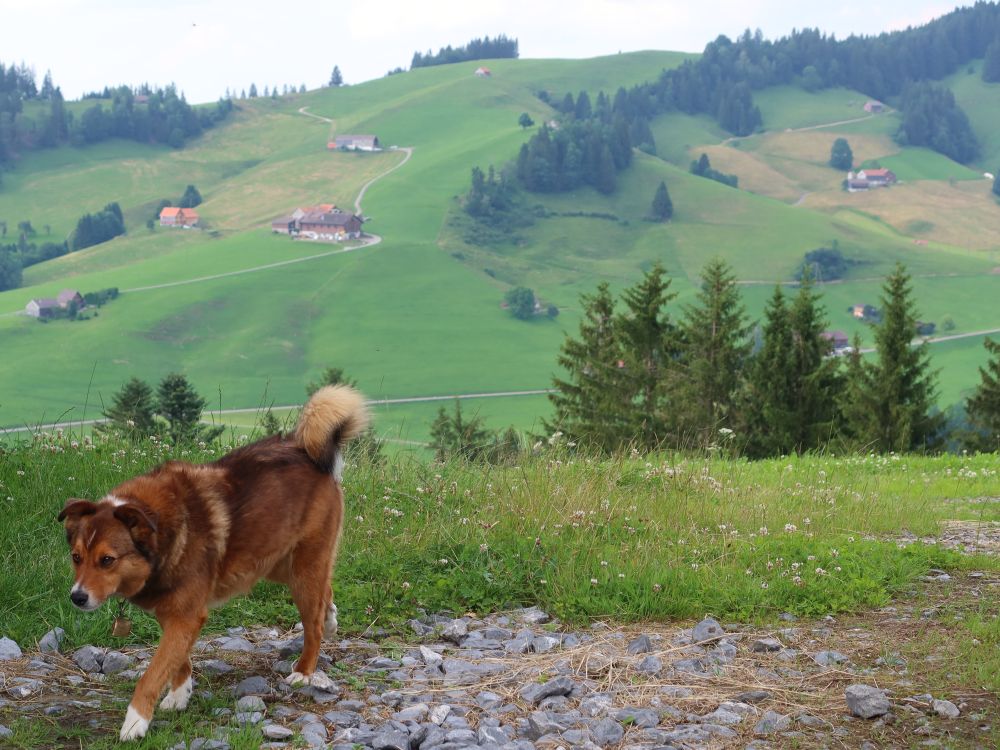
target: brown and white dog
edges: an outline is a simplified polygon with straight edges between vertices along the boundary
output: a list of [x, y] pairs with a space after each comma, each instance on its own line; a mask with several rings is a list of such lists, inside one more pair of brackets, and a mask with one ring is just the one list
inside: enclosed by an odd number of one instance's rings
[[74, 605], [89, 612], [116, 594], [153, 613], [164, 631], [158, 649], [137, 684], [119, 735], [123, 741], [145, 736], [155, 705], [168, 679], [171, 687], [159, 706], [164, 709], [184, 710], [192, 691], [190, 651], [207, 619], [209, 607], [219, 605], [236, 595], [249, 591], [262, 577], [287, 584], [302, 619], [305, 645], [288, 682], [327, 687], [331, 680], [316, 668], [321, 638], [337, 631], [337, 610], [331, 599], [331, 578], [344, 516], [341, 480], [343, 444], [366, 429], [369, 417], [361, 394], [346, 386], [329, 386], [318, 391], [305, 406], [293, 436], [273, 436], [234, 451], [212, 463], [200, 465], [171, 461], [119, 485], [98, 501], [70, 499], [57, 518], [64, 522], [76, 576], [69, 595]]

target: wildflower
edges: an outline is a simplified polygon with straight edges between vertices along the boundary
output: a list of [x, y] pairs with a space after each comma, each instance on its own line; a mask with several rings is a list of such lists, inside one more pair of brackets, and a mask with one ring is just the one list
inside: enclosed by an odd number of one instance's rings
[[22, 470], [19, 470], [16, 472], [18, 476], [24, 476], [25, 474], [26, 473]]
[[357, 516], [356, 516], [355, 520], [357, 523], [361, 523], [365, 520], [364, 519], [363, 515], [359, 515]]
[[814, 555], [809, 555], [807, 558], [808, 561], [814, 561], [816, 560], [816, 556]]
[[811, 524], [811, 519], [808, 517], [807, 517], [803, 519], [803, 521], [804, 525], [808, 525], [807, 526]]
[[538, 583], [543, 585], [547, 584], [547, 580], [545, 579], [539, 579]]
[[659, 592], [663, 589], [662, 588], [661, 584], [658, 583], [654, 583], [652, 588], [654, 592]]
[[848, 542], [852, 543], [855, 542], [855, 537], [851, 536], [848, 537]]
[[691, 564], [691, 568], [696, 571], [699, 569], [699, 563], [695, 562], [692, 562]]
[[765, 526], [761, 526], [758, 531], [758, 534], [762, 536], [767, 536], [769, 532], [768, 533], [768, 528]]
[[411, 584], [409, 582], [405, 581], [401, 584], [401, 586], [404, 590], [408, 590], [411, 588]]
[[595, 578], [591, 578], [590, 581], [591, 585], [594, 586], [598, 585], [598, 580]]
[[792, 578], [793, 583], [797, 586], [802, 586], [803, 584], [803, 580], [800, 576], [796, 575]]
[[836, 566], [835, 569], [836, 572], [841, 572], [842, 570], [841, 566]]
[[815, 570], [815, 573], [820, 576], [824, 576], [827, 575], [827, 571], [821, 567], [817, 567]]
[[489, 548], [488, 544], [484, 543], [482, 543], [479, 548], [481, 553], [482, 552], [487, 552]]
[[791, 533], [796, 531], [797, 527], [793, 524], [789, 523], [786, 523], [784, 527], [785, 532]]
[[747, 576], [751, 576], [754, 574], [753, 573], [752, 569], [749, 568], [745, 570], [745, 575]]
[[446, 558], [442, 558], [438, 560], [439, 564], [443, 565], [447, 565], [450, 561]]
[[605, 560], [602, 560], [600, 563], [601, 567], [607, 567], [609, 563]]
[[768, 588], [768, 584], [766, 581], [762, 581], [764, 582], [761, 582], [760, 586], [762, 589], [766, 589]]
[[838, 557], [840, 552], [836, 549], [832, 549], [831, 548], [830, 553], [832, 557]]
[[618, 576], [619, 579], [623, 579], [626, 577], [624, 573], [619, 573]]

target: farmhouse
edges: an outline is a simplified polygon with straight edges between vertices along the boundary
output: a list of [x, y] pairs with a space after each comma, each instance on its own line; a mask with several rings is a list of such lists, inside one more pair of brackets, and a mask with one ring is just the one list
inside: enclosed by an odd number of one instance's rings
[[84, 298], [79, 291], [72, 289], [64, 289], [58, 295], [57, 300], [59, 307], [64, 309], [68, 308], [71, 304], [75, 304], [78, 309], [85, 306]]
[[856, 173], [852, 171], [847, 173], [846, 186], [849, 192], [865, 191], [873, 188], [882, 187], [887, 187], [897, 182], [897, 177], [891, 170], [882, 168], [874, 168], [861, 170]]
[[271, 223], [272, 232], [316, 240], [340, 241], [347, 239], [356, 239], [360, 237], [363, 219], [359, 216], [345, 212], [331, 204], [318, 204], [320, 205], [297, 208], [292, 214], [274, 219]]
[[374, 135], [337, 135], [334, 140], [328, 143], [328, 149], [333, 150], [343, 149], [346, 150], [379, 151], [381, 148], [378, 137]]
[[821, 334], [822, 338], [830, 342], [831, 350], [835, 353], [839, 353], [850, 347], [850, 341], [848, 336], [845, 332], [838, 330], [832, 331], [825, 331]]
[[48, 298], [31, 299], [25, 307], [25, 313], [31, 317], [40, 318], [49, 318], [54, 317], [56, 313], [60, 308], [59, 302], [56, 299]]
[[162, 209], [159, 217], [161, 226], [180, 227], [187, 228], [197, 226], [200, 218], [197, 212], [190, 208], [166, 207]]
[[864, 107], [864, 111], [874, 114], [882, 113], [885, 109], [885, 105], [881, 102], [876, 100], [870, 100], [865, 103]]
[[491, 77], [492, 74], [489, 68], [484, 66], [476, 69], [474, 75], [482, 78]]

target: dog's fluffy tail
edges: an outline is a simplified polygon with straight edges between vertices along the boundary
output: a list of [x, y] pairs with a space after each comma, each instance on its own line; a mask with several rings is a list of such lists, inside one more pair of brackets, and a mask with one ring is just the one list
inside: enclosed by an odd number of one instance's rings
[[296, 428], [294, 438], [316, 464], [325, 471], [339, 475], [340, 453], [343, 444], [360, 434], [369, 426], [369, 414], [363, 396], [353, 388], [345, 385], [325, 386], [313, 395], [303, 409]]

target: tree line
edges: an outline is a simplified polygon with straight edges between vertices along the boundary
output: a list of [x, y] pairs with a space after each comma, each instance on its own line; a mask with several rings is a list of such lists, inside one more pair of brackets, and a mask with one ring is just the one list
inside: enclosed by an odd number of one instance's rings
[[[164, 143], [176, 148], [182, 147], [188, 138], [194, 137], [226, 118], [233, 110], [233, 102], [227, 98], [219, 100], [214, 107], [193, 108], [175, 87], [155, 88], [145, 84], [134, 89], [126, 86], [106, 87], [103, 91], [90, 93], [85, 98], [99, 97], [111, 102], [97, 102], [82, 112], [79, 117], [68, 111], [60, 88], [54, 85], [50, 73], [46, 73], [41, 88], [36, 85], [34, 71], [23, 64], [7, 66], [0, 62], [0, 167], [9, 164], [20, 151], [55, 147], [65, 143], [80, 146], [118, 137], [146, 143]], [[23, 106], [28, 102], [47, 104], [43, 111], [27, 115]]]
[[810, 91], [833, 87], [853, 88], [879, 100], [899, 96], [910, 82], [940, 80], [973, 60], [991, 54], [983, 75], [999, 75], [1000, 63], [994, 61], [1000, 54], [1000, 8], [995, 2], [978, 2], [974, 6], [960, 8], [923, 26], [874, 36], [853, 36], [841, 41], [816, 29], [802, 29], [773, 41], [764, 39], [762, 32], [746, 32], [734, 41], [723, 35], [707, 45], [702, 56], [673, 69], [663, 71], [656, 81], [638, 85], [628, 92], [633, 107], [648, 117], [670, 111], [711, 115], [724, 129], [739, 136], [748, 134], [760, 126], [760, 114], [754, 105], [751, 92], [775, 85], [795, 85]]
[[411, 69], [484, 59], [499, 59], [504, 58], [515, 59], [519, 57], [518, 42], [517, 38], [509, 38], [503, 33], [491, 39], [488, 35], [482, 38], [475, 38], [466, 44], [458, 47], [447, 46], [442, 48], [435, 54], [429, 50], [425, 53], [414, 52], [411, 62]]
[[[746, 313], [732, 269], [718, 258], [705, 265], [696, 301], [675, 311], [669, 277], [658, 264], [615, 301], [606, 282], [582, 298], [583, 316], [577, 336], [568, 335], [557, 359], [563, 374], [553, 379], [553, 416], [545, 428], [589, 448], [611, 452], [630, 447], [687, 449], [713, 446], [757, 458], [818, 450], [831, 446], [879, 451], [920, 451], [941, 449], [946, 439], [945, 417], [936, 407], [936, 372], [931, 368], [926, 344], [914, 345], [917, 321], [909, 274], [900, 264], [883, 283], [882, 320], [874, 329], [875, 357], [863, 359], [858, 338], [847, 356], [832, 356], [831, 345], [824, 333], [827, 322], [820, 295], [807, 275], [791, 298], [777, 285], [760, 322], [753, 326]], [[967, 416], [957, 436], [969, 447], [996, 450], [1000, 434], [1000, 345], [986, 340], [994, 361], [982, 372], [983, 382], [965, 405]]]

